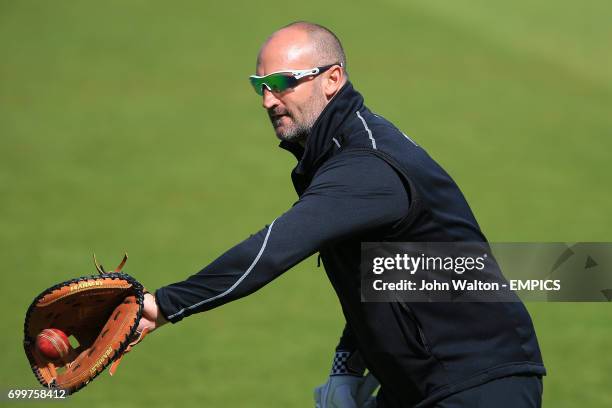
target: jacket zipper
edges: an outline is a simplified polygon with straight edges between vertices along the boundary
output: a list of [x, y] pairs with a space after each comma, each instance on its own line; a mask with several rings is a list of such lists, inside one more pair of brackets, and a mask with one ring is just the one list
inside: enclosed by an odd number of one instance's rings
[[431, 351], [423, 330], [413, 311], [406, 305], [402, 302], [399, 302], [400, 306], [401, 307], [406, 311], [415, 325], [416, 328], [420, 338], [422, 344], [427, 353], [431, 354]]

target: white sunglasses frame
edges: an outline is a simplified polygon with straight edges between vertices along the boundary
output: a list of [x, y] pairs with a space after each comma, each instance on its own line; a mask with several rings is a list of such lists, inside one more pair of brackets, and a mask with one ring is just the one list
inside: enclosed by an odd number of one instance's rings
[[[276, 71], [269, 74], [262, 76], [252, 75], [248, 78], [251, 79], [259, 80], [275, 74], [289, 74], [293, 76], [297, 80], [301, 79], [308, 76], [318, 75], [323, 67], [326, 71], [335, 65], [343, 67], [343, 63], [336, 63], [319, 67], [315, 67], [310, 69], [298, 70], [286, 70]], [[263, 83], [262, 86], [264, 86], [271, 92], [273, 92], [267, 84]]]

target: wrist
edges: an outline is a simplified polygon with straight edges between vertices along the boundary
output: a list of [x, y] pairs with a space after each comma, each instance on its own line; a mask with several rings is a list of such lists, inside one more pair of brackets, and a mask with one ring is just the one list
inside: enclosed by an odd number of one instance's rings
[[158, 301], [157, 294], [157, 290], [153, 296], [153, 300], [155, 305], [156, 313], [155, 322], [157, 327], [167, 324], [169, 321], [164, 313], [164, 312], [160, 306], [160, 302]]
[[163, 315], [158, 306], [158, 311], [157, 316], [155, 321], [156, 325], [156, 327], [159, 327], [164, 325], [169, 322], [168, 321]]

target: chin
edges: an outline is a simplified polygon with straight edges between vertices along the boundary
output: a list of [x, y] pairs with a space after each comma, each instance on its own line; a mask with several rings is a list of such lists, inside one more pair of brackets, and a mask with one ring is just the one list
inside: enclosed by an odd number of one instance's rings
[[296, 141], [295, 138], [289, 137], [284, 136], [286, 135], [277, 134], [277, 138], [282, 141], [290, 142], [294, 142]]
[[290, 142], [295, 142], [297, 143], [305, 140], [305, 136], [299, 133], [295, 130], [284, 128], [283, 126], [279, 126], [274, 129], [277, 137], [280, 140]]
[[275, 129], [275, 131], [277, 138], [284, 141], [288, 141], [290, 142], [295, 141], [296, 137], [295, 135], [282, 130], [280, 127]]

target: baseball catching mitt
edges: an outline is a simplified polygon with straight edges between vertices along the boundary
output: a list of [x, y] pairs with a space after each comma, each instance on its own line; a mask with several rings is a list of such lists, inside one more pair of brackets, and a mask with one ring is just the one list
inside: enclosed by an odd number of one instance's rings
[[[145, 289], [137, 280], [121, 271], [127, 260], [127, 253], [119, 266], [112, 272], [107, 272], [93, 259], [99, 274], [72, 279], [49, 288], [36, 297], [26, 313], [24, 328], [24, 349], [36, 378], [44, 387], [64, 389], [69, 393], [74, 393], [86, 385], [108, 366], [112, 375], [123, 355], [144, 338], [146, 331], [136, 332], [142, 313]], [[77, 344], [71, 345], [68, 336], [72, 339]]]

